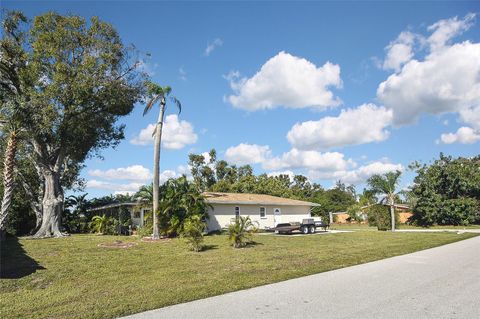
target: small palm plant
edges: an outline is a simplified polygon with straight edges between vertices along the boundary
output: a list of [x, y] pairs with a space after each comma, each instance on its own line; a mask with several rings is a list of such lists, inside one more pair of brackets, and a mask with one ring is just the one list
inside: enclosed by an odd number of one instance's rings
[[245, 247], [247, 244], [252, 243], [253, 235], [258, 229], [257, 225], [251, 220], [249, 216], [244, 217], [240, 216], [234, 220], [236, 221], [228, 226], [228, 239], [232, 244], [234, 248], [238, 248]]
[[106, 234], [109, 224], [110, 220], [105, 214], [102, 216], [95, 216], [92, 218], [91, 227], [93, 232], [102, 234]]
[[193, 215], [185, 220], [183, 225], [183, 229], [180, 235], [184, 238], [191, 250], [198, 252], [203, 249], [203, 240], [204, 242], [203, 233], [207, 224], [203, 220], [202, 222], [201, 216], [197, 215]]

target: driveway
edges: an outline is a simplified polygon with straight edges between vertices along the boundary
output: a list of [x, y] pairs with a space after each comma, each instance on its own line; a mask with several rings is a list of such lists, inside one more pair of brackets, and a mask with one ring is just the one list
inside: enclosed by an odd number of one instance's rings
[[232, 318], [365, 318], [479, 318], [480, 292], [480, 236], [474, 238], [443, 246], [410, 254], [291, 280], [200, 300], [133, 315], [125, 318]]

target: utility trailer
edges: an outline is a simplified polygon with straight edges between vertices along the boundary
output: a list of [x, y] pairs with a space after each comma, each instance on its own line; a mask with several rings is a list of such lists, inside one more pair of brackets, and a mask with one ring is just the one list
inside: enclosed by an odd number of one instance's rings
[[283, 234], [290, 234], [294, 231], [299, 231], [304, 234], [312, 234], [316, 232], [316, 228], [322, 228], [326, 231], [329, 226], [321, 221], [315, 221], [312, 217], [307, 219], [303, 219], [302, 222], [280, 223], [273, 229], [276, 233]]

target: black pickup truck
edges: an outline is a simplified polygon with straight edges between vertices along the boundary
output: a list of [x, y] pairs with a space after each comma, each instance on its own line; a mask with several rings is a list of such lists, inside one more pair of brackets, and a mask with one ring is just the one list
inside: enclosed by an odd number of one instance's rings
[[280, 223], [273, 229], [276, 233], [283, 234], [289, 234], [295, 231], [299, 231], [304, 234], [312, 234], [316, 232], [316, 228], [323, 228], [325, 232], [330, 227], [322, 221], [314, 221], [313, 217], [307, 219], [303, 219], [301, 223], [297, 222], [285, 223]]

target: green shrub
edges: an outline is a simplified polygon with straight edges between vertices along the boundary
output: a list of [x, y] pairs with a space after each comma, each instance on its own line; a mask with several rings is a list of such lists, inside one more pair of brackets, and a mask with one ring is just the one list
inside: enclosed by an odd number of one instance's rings
[[228, 239], [232, 244], [234, 248], [238, 248], [243, 247], [250, 243], [252, 243], [253, 235], [258, 229], [257, 225], [252, 222], [249, 216], [245, 217], [241, 217], [236, 218], [234, 223], [230, 224], [228, 228]]
[[183, 228], [181, 235], [184, 239], [191, 250], [198, 252], [203, 249], [203, 242], [204, 240], [203, 233], [206, 227], [206, 223], [202, 221], [201, 216], [195, 215], [188, 218], [184, 221]]
[[[390, 207], [379, 204], [369, 206], [368, 211], [368, 224], [371, 226], [376, 226], [378, 230], [382, 231], [391, 230], [391, 222]], [[398, 227], [399, 225], [399, 214], [395, 210], [395, 226]]]
[[108, 234], [110, 230], [111, 224], [112, 223], [111, 219], [104, 214], [103, 216], [94, 216], [90, 225], [92, 231], [96, 233], [104, 234]]

